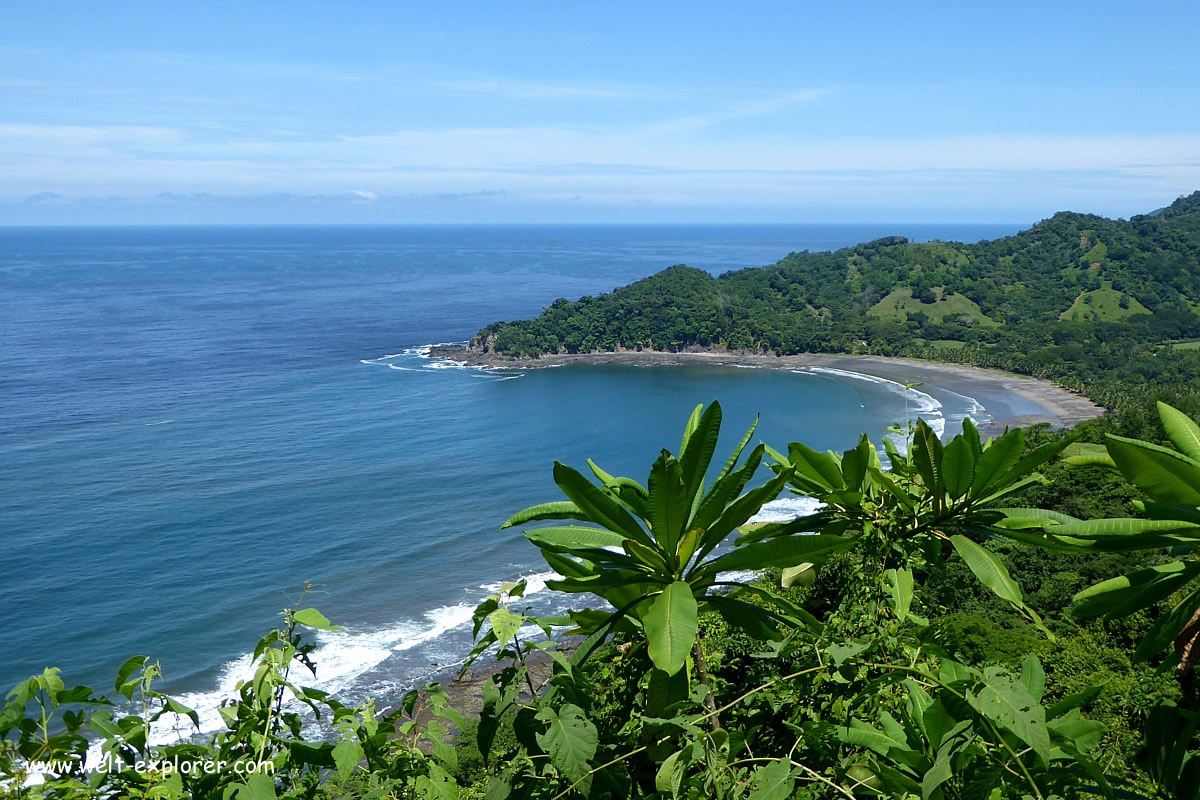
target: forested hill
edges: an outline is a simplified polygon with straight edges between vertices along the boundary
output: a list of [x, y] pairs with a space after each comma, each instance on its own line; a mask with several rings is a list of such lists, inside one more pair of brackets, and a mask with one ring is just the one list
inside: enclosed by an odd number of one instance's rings
[[913, 243], [902, 237], [889, 237], [832, 252], [794, 252], [774, 265], [728, 272], [717, 277], [682, 264], [602, 296], [557, 300], [536, 319], [488, 325], [472, 342], [472, 348], [515, 356], [625, 349], [675, 350], [705, 348], [789, 354], [820, 351], [927, 355], [929, 350], [977, 352], [978, 357], [954, 356], [976, 362], [1007, 358], [1020, 363], [994, 364], [1039, 375], [1039, 365], [1093, 359], [1105, 352], [1200, 337], [1200, 191], [1157, 211], [1125, 220], [1062, 212], [1015, 236], [972, 244], [944, 242]]

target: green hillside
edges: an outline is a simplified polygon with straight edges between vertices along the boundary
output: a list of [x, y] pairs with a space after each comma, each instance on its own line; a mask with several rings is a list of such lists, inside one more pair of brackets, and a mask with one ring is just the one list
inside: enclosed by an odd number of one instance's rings
[[908, 288], [897, 288], [867, 311], [868, 316], [901, 323], [907, 322], [911, 314], [925, 314], [932, 322], [993, 327], [999, 324], [985, 315], [976, 303], [961, 294], [946, 294], [943, 287], [934, 287], [935, 302], [925, 303], [913, 297], [912, 290]]
[[1061, 315], [1061, 319], [1076, 321], [1087, 320], [1118, 322], [1136, 314], [1147, 314], [1152, 313], [1135, 298], [1114, 289], [1106, 282], [1100, 289], [1083, 292], [1077, 297], [1071, 307]]

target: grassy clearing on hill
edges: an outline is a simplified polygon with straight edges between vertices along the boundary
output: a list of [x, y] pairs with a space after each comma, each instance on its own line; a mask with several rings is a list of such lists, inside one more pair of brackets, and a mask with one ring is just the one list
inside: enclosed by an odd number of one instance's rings
[[[1101, 289], [1081, 293], [1075, 300], [1071, 307], [1059, 317], [1063, 320], [1092, 320], [1104, 322], [1118, 322], [1136, 314], [1147, 314], [1152, 313], [1135, 298], [1112, 288], [1110, 283], [1106, 282]], [[1128, 299], [1124, 308], [1121, 303], [1123, 297]]]
[[933, 322], [953, 321], [957, 317], [965, 317], [970, 319], [970, 324], [985, 327], [994, 327], [1000, 324], [985, 315], [977, 304], [962, 294], [945, 295], [942, 287], [934, 287], [937, 302], [927, 304], [913, 298], [911, 288], [900, 288], [891, 292], [878, 303], [868, 310], [868, 315], [902, 323], [906, 321], [908, 313], [924, 312]]

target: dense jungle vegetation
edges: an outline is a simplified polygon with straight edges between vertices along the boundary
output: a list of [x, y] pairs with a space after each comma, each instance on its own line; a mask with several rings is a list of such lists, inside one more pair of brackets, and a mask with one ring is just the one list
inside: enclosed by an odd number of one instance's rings
[[[887, 238], [832, 252], [792, 253], [773, 266], [732, 271], [716, 276], [681, 264], [601, 296], [557, 300], [536, 319], [489, 325], [474, 338], [472, 346], [513, 356], [634, 349], [677, 351], [696, 347], [785, 354], [812, 352], [863, 353], [953, 361], [1049, 378], [1120, 411], [1131, 386], [1185, 386], [1200, 370], [1200, 228], [1200, 190], [1154, 213], [1122, 220], [1062, 212], [1015, 236], [972, 244], [942, 242], [912, 243], [901, 237]], [[1140, 400], [1133, 411], [1153, 423]]]
[[[530, 616], [519, 582], [488, 598], [476, 609], [474, 666], [490, 669], [479, 714], [463, 715], [444, 686], [427, 685], [384, 712], [368, 701], [352, 708], [303, 684], [322, 659], [305, 634], [333, 623], [301, 601], [255, 647], [255, 673], [221, 709], [225, 729], [167, 746], [149, 745], [151, 726], [195, 713], [156, 690], [160, 668], [148, 657], [130, 658], [110, 688], [73, 687], [52, 667], [13, 688], [0, 712], [0, 797], [321, 798], [886, 798], [931, 800], [1115, 798], [1200, 799], [1200, 430], [1199, 351], [1184, 340], [1200, 337], [1200, 192], [1159, 212], [1125, 222], [1063, 213], [1016, 237], [972, 246], [885, 240], [833, 253], [794, 254], [773, 267], [713, 277], [681, 266], [603, 297], [557, 303], [536, 321], [489, 327], [478, 344], [507, 352], [703, 346], [782, 352], [829, 350], [950, 358], [1048, 376], [1090, 392], [1115, 411], [1065, 432], [1038, 425], [985, 441], [970, 422], [943, 442], [923, 423], [901, 422], [878, 450], [865, 436], [842, 453], [819, 453], [801, 443], [759, 443], [753, 424], [730, 448], [718, 403], [695, 409], [676, 452], [648, 452], [645, 478], [612, 476], [599, 465], [553, 465], [551, 476], [562, 496], [513, 515], [502, 530], [522, 533], [561, 577], [550, 588], [580, 596], [574, 612], [557, 619]], [[790, 491], [824, 504], [810, 516], [763, 526], [749, 522], [764, 504]], [[111, 761], [106, 771], [84, 768], [89, 741]], [[270, 764], [256, 771], [165, 766]], [[317, 715], [322, 735], [306, 735], [305, 715]]]

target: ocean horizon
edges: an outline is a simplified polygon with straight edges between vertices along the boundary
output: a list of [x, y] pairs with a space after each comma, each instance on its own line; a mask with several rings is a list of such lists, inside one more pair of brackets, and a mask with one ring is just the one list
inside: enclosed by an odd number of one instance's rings
[[[616, 365], [534, 370], [475, 370], [424, 357], [431, 344], [464, 341], [488, 322], [533, 316], [556, 299], [605, 292], [679, 263], [719, 272], [772, 263], [792, 251], [833, 249], [884, 236], [971, 241], [1015, 233], [1017, 225], [561, 225], [0, 227], [0, 443], [0, 521], [10, 556], [0, 610], [13, 624], [0, 677], [3, 690], [46, 666], [60, 666], [66, 681], [108, 691], [118, 665], [138, 653], [163, 662], [163, 689], [198, 709], [209, 728], [220, 725], [214, 708], [244, 674], [253, 645], [310, 581], [315, 589], [304, 599], [346, 630], [318, 635], [316, 685], [351, 702], [371, 695], [383, 703], [463, 657], [470, 646], [470, 612], [499, 582], [526, 577], [535, 613], [554, 613], [575, 600], [544, 590], [548, 574], [535, 547], [498, 525], [520, 508], [557, 497], [549, 472], [555, 459], [580, 467], [590, 456], [609, 471], [641, 479], [661, 446], [675, 450], [686, 415], [699, 402], [721, 401], [726, 418], [720, 450], [727, 452], [758, 413], [758, 437], [778, 447], [797, 439], [820, 449], [850, 447], [861, 431], [879, 441], [887, 424], [904, 419], [905, 399], [898, 383], [847, 373], [702, 366], [646, 369]], [[913, 411], [944, 427], [979, 409], [982, 399], [924, 386]], [[783, 498], [767, 510], [779, 519], [807, 508], [804, 498]]]

